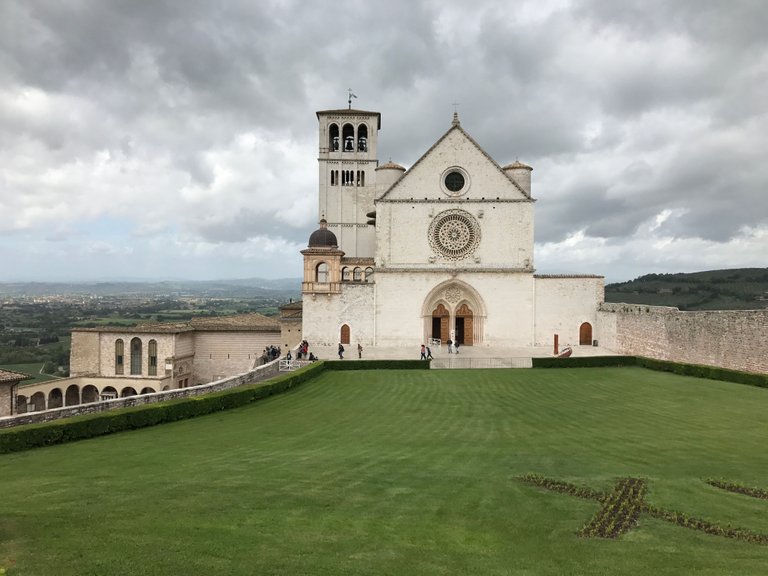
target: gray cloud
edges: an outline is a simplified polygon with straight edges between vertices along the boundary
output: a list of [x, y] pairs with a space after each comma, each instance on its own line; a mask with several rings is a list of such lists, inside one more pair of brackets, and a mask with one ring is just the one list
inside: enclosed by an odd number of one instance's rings
[[[674, 240], [681, 251], [705, 241], [709, 254], [733, 252], [733, 239], [746, 241], [745, 266], [766, 240], [746, 231], [768, 229], [768, 171], [762, 158], [768, 146], [768, 35], [768, 8], [762, 0], [576, 1], [526, 0], [512, 8], [503, 2], [413, 1], [318, 3], [233, 1], [218, 6], [206, 1], [67, 2], [12, 0], [0, 3], [0, 209], [15, 216], [0, 223], [0, 247], [18, 270], [38, 270], [45, 245], [18, 241], [35, 233], [72, 254], [80, 243], [92, 249], [81, 258], [72, 255], [72, 274], [92, 275], [89, 266], [105, 270], [112, 263], [97, 256], [119, 254], [163, 268], [158, 256], [146, 256], [160, 244], [179, 277], [203, 260], [222, 277], [225, 261], [235, 277], [281, 247], [303, 245], [316, 220], [316, 110], [346, 106], [346, 88], [356, 90], [355, 107], [381, 111], [380, 158], [411, 165], [448, 129], [456, 102], [463, 126], [501, 165], [517, 158], [534, 166], [534, 196], [538, 198], [536, 238], [554, 263], [558, 245], [575, 240], [587, 271], [602, 272], [606, 264], [629, 275], [628, 256], [636, 260], [637, 274], [650, 271], [657, 253], [637, 246]], [[280, 254], [280, 275], [301, 274], [299, 254]], [[119, 218], [127, 223], [116, 231], [107, 226], [72, 235], [105, 218]], [[624, 254], [619, 265], [597, 255], [597, 246], [611, 254]], [[133, 241], [131, 256], [117, 249]], [[214, 267], [210, 253], [223, 253]]]

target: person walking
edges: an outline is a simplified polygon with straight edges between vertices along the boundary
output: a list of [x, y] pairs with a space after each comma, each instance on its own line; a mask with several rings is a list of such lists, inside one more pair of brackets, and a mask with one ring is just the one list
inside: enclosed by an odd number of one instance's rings
[[448, 353], [451, 354], [452, 352], [452, 344], [453, 344], [451, 339], [448, 339], [447, 341]]
[[359, 342], [357, 346], [358, 354], [358, 358], [360, 359], [362, 358], [362, 354], [363, 348]]
[[424, 344], [422, 344], [421, 347], [421, 354], [420, 359], [422, 360], [426, 360], [426, 348]]
[[339, 359], [343, 359], [344, 348], [342, 344], [343, 343], [339, 343], [338, 348], [338, 353]]
[[428, 345], [426, 348], [426, 359], [428, 360], [432, 360], [433, 358], [430, 347]]
[[454, 344], [455, 353], [458, 355], [459, 353], [459, 343], [457, 340]]

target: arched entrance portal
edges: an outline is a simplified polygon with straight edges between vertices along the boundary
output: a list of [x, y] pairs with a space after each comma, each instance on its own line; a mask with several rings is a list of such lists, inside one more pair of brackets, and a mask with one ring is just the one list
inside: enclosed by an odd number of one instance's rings
[[459, 280], [449, 280], [435, 287], [427, 296], [422, 307], [422, 316], [424, 320], [424, 339], [433, 338], [439, 338], [443, 342], [451, 339], [466, 347], [482, 343], [486, 313], [484, 302], [477, 291], [471, 285]]
[[441, 303], [432, 311], [432, 324], [430, 336], [432, 338], [437, 338], [444, 342], [450, 337], [450, 326], [449, 328], [450, 315], [448, 309]]
[[340, 337], [340, 342], [343, 344], [350, 344], [350, 329], [349, 325], [345, 324], [341, 326]]
[[591, 323], [585, 322], [580, 325], [579, 334], [579, 345], [592, 345], [592, 328]]

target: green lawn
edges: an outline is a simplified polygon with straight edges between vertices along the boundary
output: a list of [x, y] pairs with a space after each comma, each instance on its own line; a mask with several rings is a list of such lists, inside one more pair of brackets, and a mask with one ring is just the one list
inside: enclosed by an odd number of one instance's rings
[[642, 515], [638, 526], [617, 540], [579, 537], [576, 533], [599, 509], [601, 504], [525, 485], [515, 477], [530, 472], [602, 490], [609, 489], [616, 477], [631, 476], [647, 479], [647, 502], [718, 522], [768, 534], [768, 502], [725, 492], [703, 482], [713, 477], [768, 489], [768, 390], [629, 368], [585, 369], [536, 370], [329, 372], [296, 390], [247, 407], [187, 421], [60, 446], [0, 456], [0, 564], [10, 575], [249, 575], [260, 574], [436, 575], [689, 574], [766, 574], [768, 547], [704, 534]]

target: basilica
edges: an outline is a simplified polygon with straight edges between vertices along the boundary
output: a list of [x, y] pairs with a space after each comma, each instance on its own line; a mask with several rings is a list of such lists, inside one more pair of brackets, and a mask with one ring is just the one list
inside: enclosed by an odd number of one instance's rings
[[303, 254], [302, 333], [305, 339], [319, 345], [407, 346], [432, 341], [454, 341], [464, 346], [525, 347], [550, 345], [556, 333], [562, 342], [587, 345], [598, 338], [595, 328], [598, 308], [604, 297], [604, 277], [595, 275], [536, 275], [534, 256], [534, 199], [531, 188], [531, 167], [517, 161], [501, 166], [465, 131], [455, 113], [448, 129], [408, 170], [392, 161], [380, 164], [376, 154], [381, 113], [351, 109], [317, 111], [319, 126], [319, 229], [312, 233]]

